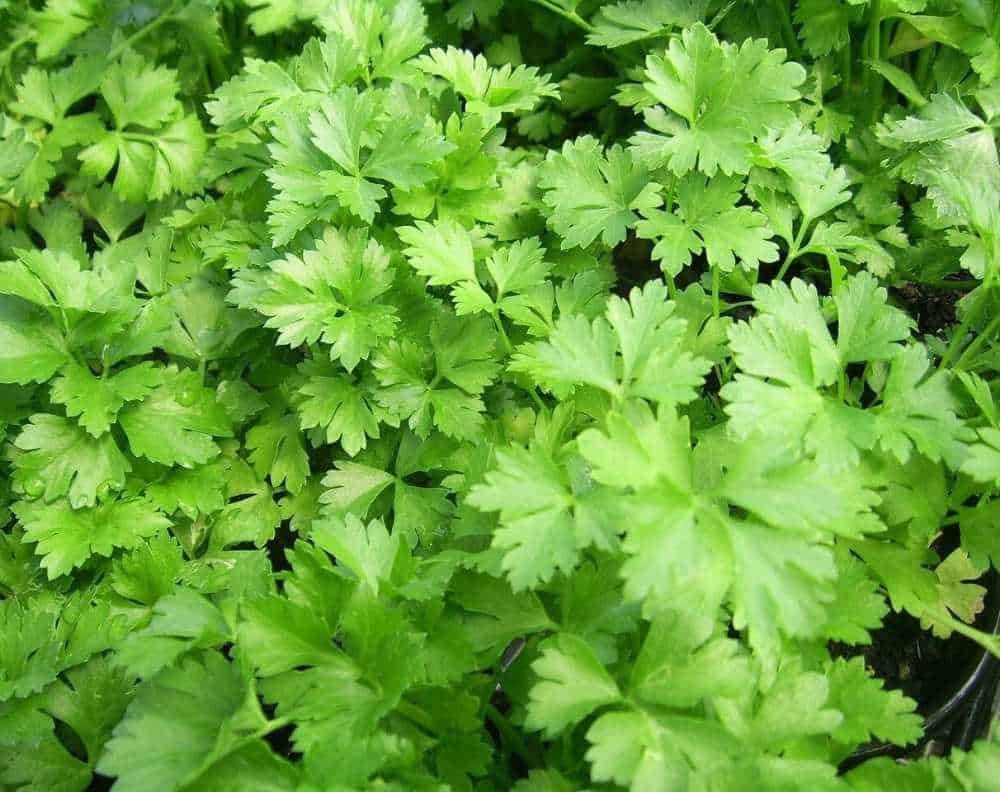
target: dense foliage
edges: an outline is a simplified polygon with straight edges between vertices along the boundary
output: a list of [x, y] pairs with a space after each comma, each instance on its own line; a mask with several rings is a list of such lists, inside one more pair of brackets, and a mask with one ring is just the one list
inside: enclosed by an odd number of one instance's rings
[[940, 637], [957, 632], [999, 654], [1000, 641], [970, 626], [984, 604], [983, 572], [1000, 561], [1000, 345], [1000, 6], [993, 0], [428, 0], [0, 0], [0, 769], [3, 789], [72, 792], [113, 779], [116, 790], [714, 790], [989, 790], [1000, 777], [1000, 744], [903, 765], [881, 758], [838, 776], [838, 763], [869, 740], [914, 745], [922, 735], [918, 706], [841, 648], [867, 644], [890, 609], [907, 612]]

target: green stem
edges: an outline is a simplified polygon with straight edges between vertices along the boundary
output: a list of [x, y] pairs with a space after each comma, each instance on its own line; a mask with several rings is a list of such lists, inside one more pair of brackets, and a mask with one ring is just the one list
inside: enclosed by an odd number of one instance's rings
[[931, 44], [922, 48], [917, 55], [917, 60], [914, 77], [915, 81], [922, 92], [926, 93], [928, 89], [934, 52], [936, 48], [934, 44]]
[[939, 609], [928, 606], [918, 609], [917, 618], [925, 618], [938, 623], [968, 638], [996, 657], [1000, 659], [1000, 638], [977, 629], [954, 617], [943, 607]]
[[778, 18], [782, 30], [782, 34], [786, 48], [794, 59], [800, 59], [802, 54], [792, 22], [788, 3], [784, 0], [774, 0], [773, 5], [777, 12]]
[[941, 279], [943, 280], [919, 281], [915, 281], [918, 285], [936, 288], [968, 291], [974, 289], [979, 285], [979, 281], [969, 280], [961, 281]]
[[545, 411], [546, 407], [541, 397], [535, 388], [525, 388], [526, 391], [532, 399], [539, 410]]
[[[872, 0], [870, 8], [871, 16], [869, 20], [868, 37], [868, 56], [873, 62], [881, 59], [882, 50], [881, 37], [881, 24], [882, 20], [881, 7], [881, 0]], [[866, 75], [866, 92], [869, 98], [872, 124], [876, 121], [881, 108], [882, 78], [880, 74], [873, 69], [868, 69]]]
[[508, 357], [512, 352], [512, 346], [507, 333], [498, 312], [493, 312], [492, 316], [500, 338], [505, 353]]
[[13, 54], [22, 46], [34, 40], [36, 36], [34, 30], [24, 33], [17, 37], [0, 52], [0, 63], [13, 58]]
[[846, 271], [836, 253], [830, 253], [827, 257], [830, 272], [831, 282], [831, 294], [836, 296], [842, 285]]
[[562, 7], [550, 0], [532, 0], [537, 4], [573, 23], [588, 33], [593, 31], [593, 26], [577, 14], [574, 10], [570, 10]]
[[439, 736], [439, 732], [433, 720], [429, 714], [419, 707], [402, 698], [396, 706], [396, 712], [419, 726], [430, 735]]
[[802, 252], [801, 247], [807, 231], [812, 219], [808, 217], [803, 216], [799, 229], [792, 243], [785, 260], [776, 276], [775, 280], [782, 280], [787, 273], [791, 265], [798, 257]]
[[118, 133], [124, 139], [147, 143], [153, 145], [158, 145], [159, 140], [156, 136], [140, 133], [128, 131], [122, 131]]
[[528, 765], [533, 765], [537, 759], [527, 746], [521, 736], [504, 715], [492, 703], [487, 703], [484, 710], [486, 717], [496, 728], [500, 734], [505, 747], [522, 758]]
[[849, 39], [842, 51], [842, 63], [841, 67], [842, 73], [842, 89], [841, 93], [845, 94], [850, 92], [853, 78], [853, 54], [852, 41]]
[[983, 346], [989, 342], [1000, 327], [1000, 314], [997, 314], [984, 329], [965, 349], [954, 364], [954, 368], [958, 369], [963, 368], [966, 362], [976, 354]]
[[713, 315], [716, 319], [721, 315], [720, 304], [721, 274], [718, 267], [712, 267], [711, 275], [712, 283], [712, 301]]
[[984, 298], [981, 297], [973, 306], [971, 306], [952, 336], [947, 348], [940, 361], [937, 370], [941, 370], [949, 366], [961, 347], [971, 327], [976, 320], [980, 311]]
[[948, 527], [958, 525], [961, 521], [963, 517], [961, 514], [954, 514], [940, 521], [939, 527]]
[[294, 722], [294, 717], [290, 716], [285, 716], [270, 720], [261, 727], [253, 736], [257, 738], [261, 738]]
[[175, 1], [170, 7], [159, 16], [152, 20], [143, 27], [133, 33], [121, 42], [109, 52], [108, 59], [113, 60], [117, 58], [126, 50], [134, 46], [135, 43], [150, 35], [166, 23], [173, 21], [178, 4]]

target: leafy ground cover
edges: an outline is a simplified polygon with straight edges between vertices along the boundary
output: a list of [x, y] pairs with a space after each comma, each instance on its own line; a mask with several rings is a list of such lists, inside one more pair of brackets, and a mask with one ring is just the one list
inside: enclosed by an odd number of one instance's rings
[[983, 574], [1000, 560], [1000, 414], [995, 393], [1000, 360], [1000, 7], [990, 0], [537, 0], [0, 0], [0, 729], [0, 787], [12, 790], [446, 790], [997, 790], [1000, 746], [984, 739], [969, 751], [903, 764], [879, 758], [838, 776], [839, 763], [870, 740], [914, 746], [923, 734], [917, 703], [867, 670], [862, 650], [890, 611], [905, 612], [937, 636], [960, 635], [999, 655], [1000, 640], [971, 626], [984, 604]]

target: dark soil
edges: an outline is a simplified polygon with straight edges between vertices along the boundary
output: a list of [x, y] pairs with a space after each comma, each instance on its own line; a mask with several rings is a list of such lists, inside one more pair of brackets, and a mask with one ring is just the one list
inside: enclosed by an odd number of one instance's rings
[[907, 283], [894, 290], [894, 294], [902, 305], [916, 321], [920, 332], [928, 334], [937, 334], [956, 322], [956, 304], [965, 292], [959, 289], [945, 289], [913, 283]]
[[918, 620], [905, 613], [890, 613], [884, 620], [882, 627], [873, 633], [873, 643], [868, 646], [852, 646], [832, 642], [828, 648], [834, 657], [864, 656], [866, 665], [875, 675], [884, 681], [886, 689], [899, 689], [918, 702], [918, 711], [926, 716], [940, 705], [963, 681], [982, 652], [979, 647], [966, 638], [957, 634], [946, 640], [939, 639], [921, 628]]
[[651, 241], [638, 238], [630, 231], [625, 241], [614, 250], [613, 257], [613, 264], [618, 277], [618, 281], [615, 290], [620, 296], [627, 296], [631, 288], [642, 285], [649, 280], [661, 278], [661, 271], [658, 264], [652, 260], [651, 254], [653, 246]]

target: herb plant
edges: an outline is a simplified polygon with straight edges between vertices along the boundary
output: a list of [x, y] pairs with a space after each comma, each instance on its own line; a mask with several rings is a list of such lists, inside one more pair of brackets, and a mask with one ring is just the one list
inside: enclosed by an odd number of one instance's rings
[[838, 775], [838, 765], [870, 740], [912, 747], [923, 735], [918, 705], [838, 647], [864, 647], [891, 611], [904, 611], [941, 638], [956, 633], [1000, 656], [1000, 639], [972, 624], [985, 605], [984, 574], [1000, 561], [1000, 344], [1000, 5], [987, 0], [277, 0], [0, 0], [0, 787], [6, 790], [304, 790], [994, 790], [1000, 782], [998, 743], [904, 764], [878, 758]]

